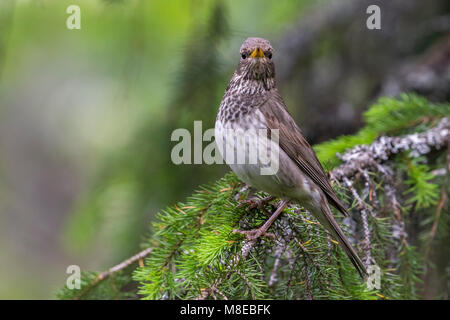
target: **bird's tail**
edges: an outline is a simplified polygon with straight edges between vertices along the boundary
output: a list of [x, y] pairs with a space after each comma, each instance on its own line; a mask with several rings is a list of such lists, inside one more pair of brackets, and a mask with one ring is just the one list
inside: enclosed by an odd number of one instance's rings
[[347, 238], [346, 236], [336, 221], [327, 203], [323, 203], [320, 210], [316, 208], [310, 208], [310, 211], [326, 229], [331, 233], [331, 236], [337, 240], [357, 270], [360, 275], [363, 279], [367, 274], [366, 268]]

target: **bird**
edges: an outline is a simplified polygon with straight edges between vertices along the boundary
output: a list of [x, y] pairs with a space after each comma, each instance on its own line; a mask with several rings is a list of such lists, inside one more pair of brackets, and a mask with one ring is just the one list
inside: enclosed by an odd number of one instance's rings
[[[289, 202], [300, 204], [310, 212], [341, 246], [362, 278], [367, 274], [365, 266], [334, 217], [329, 205], [334, 207], [345, 216], [349, 215], [347, 210], [335, 193], [325, 172], [313, 149], [305, 138], [301, 130], [288, 111], [276, 85], [275, 76], [275, 67], [273, 59], [274, 50], [269, 41], [263, 38], [251, 37], [244, 41], [240, 49], [240, 61], [226, 89], [218, 110], [214, 131], [216, 144], [222, 157], [240, 179], [251, 187], [281, 199], [280, 205], [265, 223], [257, 229], [245, 231], [239, 230], [235, 231], [245, 234], [247, 239], [254, 241], [263, 235], [269, 235], [268, 230]], [[268, 162], [263, 160], [261, 149], [266, 151], [266, 156], [276, 154], [274, 158], [269, 158], [274, 164], [275, 170], [269, 174], [262, 172], [263, 167], [267, 167]]]

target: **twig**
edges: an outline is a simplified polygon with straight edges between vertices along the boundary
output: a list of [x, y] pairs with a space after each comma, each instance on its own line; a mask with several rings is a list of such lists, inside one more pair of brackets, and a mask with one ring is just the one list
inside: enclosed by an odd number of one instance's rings
[[222, 293], [219, 289], [215, 288], [215, 292], [222, 296], [224, 299], [225, 300], [229, 300], [227, 296]]
[[309, 267], [306, 263], [305, 277], [306, 291], [306, 296], [307, 300], [313, 300], [314, 298], [311, 289], [311, 281], [310, 276]]
[[106, 279], [110, 277], [114, 274], [126, 268], [132, 264], [144, 258], [152, 252], [152, 248], [148, 248], [133, 256], [113, 267], [106, 271], [101, 273], [95, 278], [85, 287], [83, 289], [77, 296], [72, 299], [74, 300], [78, 300], [81, 298], [94, 287]]
[[[433, 224], [429, 234], [428, 243], [425, 253], [425, 259], [426, 261], [428, 257], [431, 249], [432, 243], [434, 239], [443, 208], [446, 203], [448, 197], [447, 196], [447, 190], [446, 190], [448, 182], [450, 161], [450, 149], [449, 147], [447, 151], [446, 175], [445, 182], [442, 187], [440, 200], [437, 207], [435, 216]], [[448, 143], [450, 148], [450, 142], [450, 140]]]
[[364, 247], [365, 255], [366, 253], [365, 262], [366, 266], [368, 266], [372, 263], [371, 250], [371, 240], [369, 227], [367, 217], [367, 211], [368, 210], [365, 209], [361, 210], [361, 217], [363, 224], [364, 237], [365, 241]]
[[276, 257], [271, 274], [269, 280], [268, 285], [269, 287], [273, 287], [278, 281], [277, 272], [280, 265], [281, 257], [286, 249], [286, 246], [282, 247], [280, 246], [277, 250], [275, 256]]
[[428, 243], [425, 254], [425, 260], [427, 260], [429, 253], [431, 249], [431, 246], [435, 236], [439, 221], [441, 216], [442, 210], [447, 199], [447, 196], [445, 191], [443, 187], [440, 200], [437, 207], [435, 216], [433, 224], [429, 234]]

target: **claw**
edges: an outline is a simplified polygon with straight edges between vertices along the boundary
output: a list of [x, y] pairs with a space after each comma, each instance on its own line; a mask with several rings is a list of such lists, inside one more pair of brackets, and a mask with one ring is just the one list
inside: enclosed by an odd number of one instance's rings
[[246, 210], [248, 211], [252, 209], [257, 208], [261, 210], [264, 210], [264, 206], [275, 198], [274, 196], [267, 196], [269, 197], [261, 198], [253, 198], [242, 200], [238, 207], [242, 207], [244, 205], [248, 205], [247, 209]]
[[277, 218], [286, 206], [288, 202], [288, 200], [283, 200], [279, 206], [276, 210], [266, 222], [260, 227], [256, 229], [245, 231], [235, 229], [234, 228], [233, 233], [239, 233], [244, 234], [249, 241], [253, 241], [264, 235], [265, 236], [275, 239], [275, 235], [271, 233], [268, 233], [267, 231], [276, 218]]

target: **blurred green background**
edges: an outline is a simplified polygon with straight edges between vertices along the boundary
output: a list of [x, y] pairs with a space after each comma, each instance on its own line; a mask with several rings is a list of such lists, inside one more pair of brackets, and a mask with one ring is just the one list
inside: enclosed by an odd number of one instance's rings
[[[368, 104], [381, 95], [395, 95], [404, 91], [415, 91], [434, 101], [448, 101], [450, 87], [448, 1], [324, 1], [252, 0], [248, 1], [180, 0], [163, 1], [137, 0], [49, 0], [23, 1], [1, 0], [0, 8], [0, 299], [54, 298], [54, 292], [65, 283], [67, 266], [74, 264], [85, 270], [104, 270], [139, 250], [139, 244], [156, 212], [191, 193], [199, 184], [213, 181], [229, 170], [224, 166], [210, 165], [175, 166], [170, 160], [170, 134], [177, 127], [193, 131], [193, 120], [203, 120], [203, 130], [213, 127], [220, 100], [239, 59], [239, 46], [248, 36], [259, 36], [269, 39], [275, 47], [274, 57], [279, 85], [288, 106], [312, 143], [356, 131], [360, 126], [360, 114]], [[370, 4], [378, 4], [382, 11], [382, 30], [367, 30], [365, 9]], [[67, 8], [71, 3], [81, 7], [81, 30], [66, 29]]]

